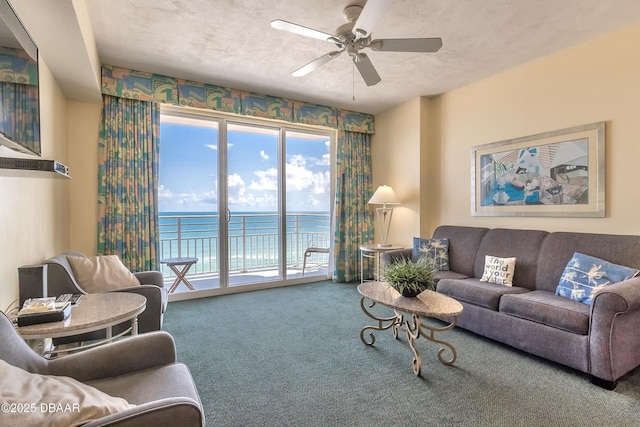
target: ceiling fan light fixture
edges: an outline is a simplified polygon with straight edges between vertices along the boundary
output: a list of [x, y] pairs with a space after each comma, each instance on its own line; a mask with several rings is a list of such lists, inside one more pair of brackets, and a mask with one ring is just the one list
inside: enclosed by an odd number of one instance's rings
[[367, 37], [368, 33], [364, 30], [357, 28], [358, 29], [354, 29], [353, 32], [356, 37], [356, 39], [362, 39]]
[[342, 49], [344, 48], [344, 44], [343, 41], [338, 38], [334, 36], [331, 36], [327, 41], [334, 43], [338, 48]]

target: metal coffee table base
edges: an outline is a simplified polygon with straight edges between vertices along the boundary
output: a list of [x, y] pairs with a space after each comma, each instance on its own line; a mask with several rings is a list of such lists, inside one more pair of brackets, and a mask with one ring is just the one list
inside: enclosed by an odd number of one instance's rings
[[[415, 348], [414, 342], [421, 337], [433, 342], [443, 345], [438, 351], [437, 355], [440, 362], [446, 365], [453, 365], [457, 358], [457, 353], [453, 345], [448, 342], [441, 340], [435, 338], [435, 333], [448, 331], [454, 328], [458, 317], [454, 317], [451, 323], [442, 327], [437, 327], [425, 324], [421, 321], [419, 316], [415, 314], [408, 315], [406, 320], [405, 315], [394, 308], [395, 317], [380, 318], [371, 313], [365, 306], [365, 297], [362, 297], [360, 303], [361, 308], [366, 315], [378, 322], [377, 326], [367, 326], [362, 329], [360, 333], [361, 341], [366, 345], [373, 346], [376, 340], [374, 334], [370, 331], [366, 337], [365, 333], [369, 330], [383, 331], [391, 328], [394, 338], [398, 339], [398, 332], [403, 325], [406, 331], [407, 339], [410, 347], [414, 355], [412, 362], [413, 371], [416, 376], [420, 376], [422, 364], [420, 353]], [[449, 349], [451, 357], [447, 359], [442, 355]], [[377, 304], [374, 300], [367, 307], [372, 308]]]

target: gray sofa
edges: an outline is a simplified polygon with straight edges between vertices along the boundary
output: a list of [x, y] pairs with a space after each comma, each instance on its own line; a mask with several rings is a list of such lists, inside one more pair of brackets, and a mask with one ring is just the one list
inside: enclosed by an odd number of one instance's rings
[[[115, 289], [119, 292], [130, 292], [142, 295], [147, 298], [145, 311], [138, 316], [138, 332], [142, 333], [161, 330], [163, 321], [163, 316], [168, 304], [167, 290], [164, 286], [162, 273], [158, 271], [133, 272], [141, 285], [127, 288]], [[72, 268], [67, 258], [68, 255], [75, 256], [85, 256], [79, 252], [66, 252], [45, 260], [47, 271], [47, 281], [48, 295], [55, 296], [67, 293], [86, 293], [77, 282]], [[89, 335], [83, 335], [81, 340], [98, 339], [103, 332], [99, 332]], [[120, 332], [129, 326], [128, 321], [121, 325], [116, 325], [113, 329], [114, 334]], [[78, 336], [66, 339], [58, 339], [57, 343], [79, 341]]]
[[[190, 372], [186, 365], [177, 362], [175, 344], [171, 335], [162, 331], [139, 335], [56, 359], [50, 360], [38, 355], [25, 343], [4, 313], [0, 312], [0, 361], [5, 361], [7, 365], [0, 364], [0, 384], [5, 385], [0, 393], [3, 397], [3, 404], [16, 408], [27, 406], [27, 410], [0, 412], [0, 425], [74, 425], [88, 421], [85, 427], [102, 426], [158, 427], [165, 426], [203, 426], [205, 422], [203, 410], [199, 395]], [[125, 408], [115, 408], [112, 402], [113, 398], [126, 399]], [[56, 409], [47, 409], [47, 402], [61, 405]]]
[[[612, 263], [640, 269], [640, 236], [508, 229], [494, 229], [443, 225], [434, 230], [433, 238], [448, 238], [450, 271], [439, 271], [437, 291], [460, 301], [465, 308], [456, 325], [481, 335], [591, 375], [594, 383], [613, 390], [618, 379], [640, 365], [640, 276], [611, 285], [596, 293], [592, 306], [555, 295], [555, 291], [565, 267], [574, 253], [578, 252], [606, 260]], [[512, 287], [479, 281], [484, 269], [485, 255], [501, 257], [517, 257]], [[390, 263], [399, 256], [411, 258], [411, 249], [387, 252], [382, 259]]]

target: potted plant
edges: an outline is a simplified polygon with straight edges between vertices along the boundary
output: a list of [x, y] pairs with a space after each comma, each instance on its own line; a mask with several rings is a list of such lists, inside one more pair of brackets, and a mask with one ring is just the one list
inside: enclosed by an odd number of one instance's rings
[[435, 272], [437, 271], [433, 262], [425, 257], [421, 257], [416, 262], [406, 258], [402, 258], [385, 266], [384, 277], [388, 284], [406, 297], [414, 297], [426, 289], [435, 290], [436, 286], [436, 281]]

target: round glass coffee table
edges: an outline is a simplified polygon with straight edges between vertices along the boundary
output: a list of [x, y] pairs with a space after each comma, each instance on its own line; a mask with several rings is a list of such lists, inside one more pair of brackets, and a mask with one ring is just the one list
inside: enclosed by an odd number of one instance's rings
[[[146, 298], [139, 294], [123, 292], [107, 292], [105, 293], [85, 294], [80, 299], [78, 303], [72, 306], [71, 312], [67, 319], [60, 321], [43, 323], [26, 326], [16, 326], [17, 332], [35, 349], [39, 349], [42, 355], [53, 355], [61, 351], [52, 350], [36, 345], [38, 340], [71, 336], [102, 330], [106, 330], [106, 338], [101, 340], [66, 351], [72, 351], [84, 349], [109, 342], [128, 333], [135, 336], [138, 332], [137, 317], [146, 309]], [[131, 327], [115, 336], [112, 335], [112, 326], [131, 320]]]

